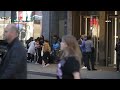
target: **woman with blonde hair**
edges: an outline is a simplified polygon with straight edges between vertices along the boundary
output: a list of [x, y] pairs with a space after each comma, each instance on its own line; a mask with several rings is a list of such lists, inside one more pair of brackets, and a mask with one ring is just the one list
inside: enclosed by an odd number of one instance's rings
[[80, 79], [80, 64], [82, 55], [77, 41], [75, 37], [71, 35], [67, 35], [62, 37], [61, 48], [62, 56], [61, 54], [61, 59], [58, 65], [57, 72], [57, 78], [60, 79]]

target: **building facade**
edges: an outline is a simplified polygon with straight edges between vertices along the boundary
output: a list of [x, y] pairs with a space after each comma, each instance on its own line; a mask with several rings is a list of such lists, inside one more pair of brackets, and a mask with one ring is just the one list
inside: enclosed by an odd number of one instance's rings
[[60, 38], [64, 35], [69, 34], [74, 35], [78, 40], [81, 34], [82, 36], [83, 34], [87, 35], [91, 35], [93, 38], [94, 44], [95, 49], [96, 47], [95, 59], [96, 57], [96, 64], [103, 65], [105, 66], [112, 65], [116, 64], [116, 53], [114, 49], [115, 49], [115, 45], [118, 39], [119, 36], [120, 38], [120, 30], [119, 32], [120, 26], [120, 21], [119, 16], [120, 12], [118, 11], [43, 11], [42, 14], [43, 14], [42, 27], [43, 34], [45, 37], [47, 39], [51, 41], [51, 39], [52, 35], [56, 34], [60, 36]]

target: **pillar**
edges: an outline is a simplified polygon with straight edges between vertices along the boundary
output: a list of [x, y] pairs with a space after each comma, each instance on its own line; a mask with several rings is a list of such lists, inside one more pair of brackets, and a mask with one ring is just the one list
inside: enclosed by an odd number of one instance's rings
[[101, 65], [105, 65], [105, 52], [106, 48], [105, 43], [105, 35], [106, 37], [105, 33], [106, 34], [105, 30], [106, 32], [105, 27], [105, 11], [100, 11], [99, 13], [99, 17], [100, 29], [99, 42], [99, 64]]
[[78, 39], [80, 38], [80, 15], [79, 11], [73, 11], [72, 14], [72, 21], [73, 25], [72, 30], [73, 28], [72, 32], [74, 36]]
[[67, 34], [71, 34], [75, 36], [77, 38], [79, 38], [80, 34], [80, 15], [78, 11], [68, 11], [67, 16]]
[[49, 36], [50, 28], [50, 11], [42, 11], [42, 33], [45, 38], [45, 39], [49, 40]]
[[72, 11], [68, 11], [67, 14], [67, 34], [72, 35]]

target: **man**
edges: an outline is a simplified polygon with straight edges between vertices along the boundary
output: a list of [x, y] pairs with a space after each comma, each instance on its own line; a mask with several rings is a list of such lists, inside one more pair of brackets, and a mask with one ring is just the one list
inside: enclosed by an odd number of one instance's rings
[[89, 63], [89, 58], [90, 60], [92, 65], [90, 66], [92, 66], [92, 70], [98, 70], [94, 68], [95, 61], [94, 54], [94, 50], [93, 41], [91, 40], [91, 36], [88, 36], [87, 39], [87, 41], [85, 41], [86, 54], [86, 58], [85, 62], [86, 64], [84, 65], [86, 65], [88, 70], [91, 70]]
[[119, 72], [119, 68], [120, 60], [120, 38], [118, 42], [116, 45], [116, 49], [115, 49], [117, 53], [117, 64], [116, 62], [117, 66], [117, 72]]
[[3, 59], [0, 66], [0, 79], [26, 79], [27, 77], [27, 64], [26, 66], [27, 62], [26, 64], [27, 59], [26, 54], [27, 56], [25, 49], [22, 45], [18, 39], [19, 33], [19, 31], [18, 31], [16, 26], [14, 24], [11, 24], [7, 25], [7, 26], [4, 31], [4, 37], [8, 44], [7, 51], [7, 52], [3, 58]]

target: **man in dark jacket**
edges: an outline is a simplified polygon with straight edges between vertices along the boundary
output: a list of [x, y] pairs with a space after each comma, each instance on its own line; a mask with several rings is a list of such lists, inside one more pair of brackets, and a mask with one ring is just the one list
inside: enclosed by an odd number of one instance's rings
[[117, 72], [119, 72], [119, 68], [120, 60], [120, 38], [118, 42], [116, 45], [116, 49], [115, 49], [117, 53], [117, 63], [116, 61], [117, 67]]
[[14, 24], [11, 24], [7, 25], [7, 26], [4, 31], [4, 37], [5, 39], [8, 43], [8, 47], [7, 52], [3, 58], [3, 59], [0, 66], [0, 79], [26, 79], [27, 77], [27, 62], [26, 64], [27, 59], [26, 54], [27, 56], [25, 49], [22, 45], [18, 39], [19, 33], [19, 31], [18, 31], [16, 26]]

